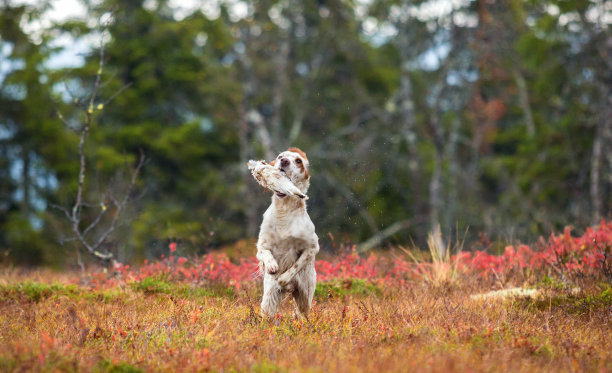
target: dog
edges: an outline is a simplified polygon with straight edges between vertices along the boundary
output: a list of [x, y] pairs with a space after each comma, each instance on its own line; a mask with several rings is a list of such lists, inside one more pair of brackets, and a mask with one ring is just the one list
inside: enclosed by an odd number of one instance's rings
[[[257, 257], [263, 278], [263, 293], [261, 305], [261, 314], [266, 318], [272, 318], [277, 314], [277, 310], [284, 294], [291, 294], [295, 301], [298, 311], [306, 318], [311, 307], [316, 285], [315, 256], [319, 251], [318, 237], [315, 232], [315, 227], [307, 212], [305, 201], [295, 196], [289, 196], [280, 192], [274, 192], [271, 204], [264, 214], [257, 243]], [[310, 181], [308, 158], [305, 153], [297, 148], [291, 148], [279, 154], [274, 161], [268, 163], [282, 172], [306, 195]]]

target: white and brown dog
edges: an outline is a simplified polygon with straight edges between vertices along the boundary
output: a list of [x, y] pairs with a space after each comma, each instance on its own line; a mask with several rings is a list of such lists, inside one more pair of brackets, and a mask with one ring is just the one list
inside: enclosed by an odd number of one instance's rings
[[[311, 306], [316, 284], [316, 274], [314, 265], [315, 257], [319, 250], [318, 238], [315, 232], [315, 227], [308, 214], [306, 208], [305, 201], [295, 196], [288, 196], [278, 192], [273, 195], [271, 205], [264, 214], [257, 243], [257, 257], [263, 277], [263, 297], [261, 305], [261, 312], [264, 317], [274, 317], [282, 298], [283, 294], [288, 293], [294, 297], [298, 310], [302, 315], [307, 316]], [[309, 184], [309, 162], [305, 153], [297, 148], [290, 148], [286, 151], [281, 153], [270, 164], [285, 173], [298, 188], [306, 195]]]

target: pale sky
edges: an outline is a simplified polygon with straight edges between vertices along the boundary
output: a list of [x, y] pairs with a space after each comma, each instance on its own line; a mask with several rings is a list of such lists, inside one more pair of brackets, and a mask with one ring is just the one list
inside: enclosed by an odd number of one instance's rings
[[[247, 16], [249, 12], [248, 6], [242, 0], [170, 0], [168, 4], [174, 11], [174, 17], [179, 20], [199, 9], [210, 18], [215, 18], [219, 16], [219, 3], [227, 3], [231, 19], [236, 21]], [[64, 21], [71, 18], [82, 19], [86, 16], [86, 7], [78, 0], [52, 0], [50, 9], [39, 19], [22, 26], [32, 37], [36, 41], [37, 30], [48, 29], [54, 23]], [[458, 9], [469, 4], [471, 0], [429, 0], [420, 5], [407, 7], [391, 6], [391, 17], [400, 22], [409, 17], [415, 17], [423, 21], [448, 15], [453, 9]], [[92, 36], [87, 39], [76, 41], [67, 35], [63, 35], [53, 41], [53, 46], [63, 47], [62, 51], [53, 56], [49, 62], [49, 66], [54, 68], [61, 67], [80, 66], [84, 60], [82, 55], [88, 51], [91, 45], [99, 40], [99, 36]], [[386, 39], [395, 35], [396, 31], [394, 27], [388, 23], [380, 23], [375, 19], [367, 16], [367, 8], [373, 0], [356, 0], [356, 12], [363, 22], [363, 32], [374, 41], [378, 39]], [[605, 27], [612, 23], [612, 1], [600, 0], [593, 0], [587, 15], [589, 20]], [[453, 20], [457, 24], [475, 26], [478, 20], [473, 16], [458, 11]], [[282, 27], [283, 21], [279, 11], [271, 10], [270, 15], [273, 21]], [[561, 15], [559, 20], [561, 24], [571, 22], [571, 15]], [[12, 0], [16, 3], [39, 4], [40, 0]], [[155, 9], [156, 0], [146, 0], [144, 6], [150, 9]], [[548, 12], [553, 15], [558, 14], [558, 8], [549, 5]]]

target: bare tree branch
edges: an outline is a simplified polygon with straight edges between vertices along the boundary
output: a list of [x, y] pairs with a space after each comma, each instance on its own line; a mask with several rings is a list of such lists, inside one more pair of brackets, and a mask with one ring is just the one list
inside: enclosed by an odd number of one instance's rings
[[[103, 42], [101, 42], [99, 53], [99, 61], [94, 83], [91, 93], [85, 100], [73, 99], [74, 103], [79, 107], [83, 101], [88, 105], [84, 108], [85, 114], [84, 122], [79, 131], [79, 144], [78, 148], [79, 164], [77, 194], [76, 199], [70, 211], [66, 208], [55, 205], [51, 205], [64, 213], [70, 222], [74, 236], [73, 240], [77, 240], [90, 254], [99, 259], [107, 261], [113, 259], [113, 253], [109, 252], [102, 253], [99, 249], [116, 229], [122, 215], [126, 208], [140, 172], [145, 162], [144, 152], [140, 149], [140, 158], [131, 176], [129, 184], [122, 198], [117, 200], [112, 194], [110, 188], [106, 192], [105, 197], [100, 204], [101, 210], [97, 215], [85, 228], [81, 230], [83, 207], [91, 207], [95, 206], [84, 201], [85, 187], [87, 172], [87, 165], [85, 151], [85, 144], [91, 128], [96, 110], [101, 110], [117, 96], [129, 87], [131, 83], [125, 84], [111, 96], [96, 107], [95, 105], [102, 83], [102, 77], [105, 61], [105, 51]], [[107, 198], [113, 201], [114, 209], [112, 218], [105, 230], [100, 233], [97, 238], [89, 237], [90, 233], [100, 225], [107, 212], [108, 208], [104, 202]], [[72, 128], [59, 111], [58, 115], [67, 127]], [[83, 268], [80, 252], [77, 248], [77, 254], [79, 265]]]
[[125, 90], [130, 87], [133, 83], [134, 82], [130, 82], [124, 85], [112, 95], [104, 102], [104, 106], [106, 106], [108, 104], [115, 98]]

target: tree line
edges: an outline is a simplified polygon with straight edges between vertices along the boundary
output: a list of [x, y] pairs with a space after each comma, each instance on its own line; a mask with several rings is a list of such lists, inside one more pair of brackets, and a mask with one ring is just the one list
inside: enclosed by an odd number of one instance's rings
[[[88, 12], [80, 19], [68, 19], [48, 25], [45, 14], [54, 3], [27, 4], [6, 0], [0, 6], [0, 250], [11, 263], [64, 265], [87, 259], [87, 251], [135, 262], [164, 253], [169, 242], [178, 242], [184, 253], [199, 253], [255, 235], [270, 196], [254, 183], [246, 167], [247, 159], [271, 159], [279, 152], [295, 145], [308, 153], [312, 175], [309, 210], [325, 250], [343, 242], [361, 243], [360, 248], [424, 243], [429, 232], [438, 228], [451, 241], [466, 231], [469, 242], [488, 240], [529, 241], [569, 224], [581, 229], [612, 214], [612, 6], [604, 0], [414, 1], [403, 0], [343, 1], [260, 0], [203, 2], [192, 9], [177, 11], [166, 1], [103, 0], [98, 2], [82, 1]], [[61, 40], [90, 45], [86, 53], [59, 67], [49, 61], [74, 49]], [[90, 243], [90, 251], [75, 231]]]

